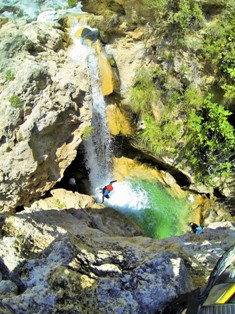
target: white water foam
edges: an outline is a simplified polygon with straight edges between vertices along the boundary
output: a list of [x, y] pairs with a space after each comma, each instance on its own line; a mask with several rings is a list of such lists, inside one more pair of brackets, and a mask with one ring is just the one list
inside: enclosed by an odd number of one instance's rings
[[[130, 181], [126, 180], [125, 181], [117, 182], [113, 183], [113, 191], [110, 192], [110, 198], [108, 199], [105, 198], [104, 204], [111, 207], [115, 208], [119, 208], [121, 212], [133, 212], [143, 210], [149, 207], [149, 199], [147, 191], [143, 189], [140, 185], [133, 187], [132, 183]], [[97, 192], [96, 193], [99, 202], [102, 198], [102, 194]], [[108, 184], [108, 182], [105, 183]]]
[[77, 21], [75, 21], [71, 28], [70, 38], [71, 37], [73, 44], [73, 45], [69, 47], [68, 52], [68, 54], [72, 60], [81, 64], [86, 63], [87, 63], [87, 59], [88, 55], [92, 52], [91, 47], [82, 44], [81, 39], [77, 38], [76, 37], [75, 35], [78, 30], [84, 27], [84, 25], [83, 25]]

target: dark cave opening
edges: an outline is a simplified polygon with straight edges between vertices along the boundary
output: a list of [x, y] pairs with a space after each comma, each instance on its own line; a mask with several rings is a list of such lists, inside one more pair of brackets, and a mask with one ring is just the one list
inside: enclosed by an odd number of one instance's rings
[[80, 145], [79, 149], [78, 147], [77, 155], [73, 162], [69, 165], [67, 169], [65, 170], [63, 178], [53, 187], [56, 188], [61, 188], [75, 192], [78, 192], [82, 194], [86, 194], [89, 195], [90, 193], [89, 173], [88, 172], [85, 165], [86, 162], [85, 158], [85, 154], [84, 150], [83, 145]]
[[15, 210], [16, 213], [20, 212], [24, 210], [24, 206], [22, 205], [18, 205]]

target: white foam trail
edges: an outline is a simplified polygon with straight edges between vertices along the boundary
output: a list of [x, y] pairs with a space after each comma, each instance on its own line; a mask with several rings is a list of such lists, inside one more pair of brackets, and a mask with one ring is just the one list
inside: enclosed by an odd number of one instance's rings
[[89, 54], [92, 51], [90, 46], [82, 45], [81, 39], [76, 38], [75, 35], [79, 28], [83, 28], [84, 26], [78, 23], [78, 21], [75, 21], [71, 28], [71, 31], [70, 36], [73, 42], [73, 45], [69, 47], [68, 54], [72, 60], [73, 59], [76, 62], [83, 63], [87, 63], [87, 58]]
[[[139, 186], [137, 186], [134, 188], [130, 181], [125, 180], [127, 181], [117, 182], [113, 184], [113, 191], [110, 192], [110, 198], [108, 199], [105, 198], [104, 204], [111, 207], [118, 208], [123, 212], [128, 212], [139, 211], [145, 209], [149, 207], [149, 200], [148, 193], [144, 189]], [[102, 194], [96, 191], [96, 196], [97, 196], [100, 201], [102, 197]], [[105, 183], [108, 184], [108, 182]]]

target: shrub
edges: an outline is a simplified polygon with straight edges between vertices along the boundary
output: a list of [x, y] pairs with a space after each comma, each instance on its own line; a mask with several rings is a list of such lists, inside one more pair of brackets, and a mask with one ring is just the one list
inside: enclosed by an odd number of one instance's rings
[[78, 1], [76, 0], [67, 0], [69, 8], [72, 8], [76, 6]]
[[137, 73], [136, 83], [130, 92], [131, 104], [134, 111], [139, 114], [144, 113], [151, 113], [151, 106], [152, 102], [158, 98], [159, 98], [159, 92], [156, 88], [154, 83], [153, 80], [154, 73], [147, 69], [143, 68], [141, 68]]
[[7, 70], [5, 74], [6, 79], [9, 81], [10, 81], [14, 80], [15, 76], [14, 73], [13, 73], [9, 70]]
[[90, 125], [88, 126], [86, 126], [83, 131], [82, 134], [82, 138], [83, 140], [87, 140], [89, 139], [89, 135], [94, 131], [93, 127]]
[[12, 107], [22, 107], [23, 104], [22, 101], [19, 96], [18, 96], [14, 94], [15, 95], [12, 95], [9, 99], [9, 101]]
[[235, 7], [230, 11], [226, 11], [223, 17], [219, 21], [214, 23], [206, 29], [204, 39], [204, 43], [202, 51], [202, 55], [207, 61], [211, 63], [217, 72], [216, 75], [219, 79], [219, 84], [224, 92], [224, 96], [227, 101], [231, 101], [231, 98], [235, 99], [235, 93], [234, 89], [235, 81], [235, 43], [234, 39], [235, 27]]
[[197, 88], [191, 84], [191, 86], [190, 84], [184, 94], [184, 98], [185, 102], [187, 105], [187, 111], [191, 111], [191, 110], [195, 109], [199, 110], [201, 107], [203, 103], [203, 96], [200, 89]]
[[197, 179], [206, 183], [213, 183], [213, 179], [218, 176], [225, 177], [230, 174], [232, 157], [234, 152], [235, 138], [235, 134], [233, 126], [228, 122], [228, 118], [232, 113], [227, 110], [222, 106], [216, 103], [212, 102], [213, 95], [209, 94], [204, 100], [201, 112], [193, 112], [190, 114], [189, 125], [189, 129], [191, 133], [191, 141], [190, 145], [191, 149], [186, 151], [187, 153], [187, 157], [192, 167], [197, 174]]
[[151, 116], [145, 116], [144, 122], [146, 127], [144, 131], [140, 135], [140, 140], [141, 144], [146, 146], [152, 153], [159, 155], [167, 155], [171, 156], [176, 153], [176, 147], [180, 141], [181, 133], [181, 122], [176, 123], [172, 116], [168, 116], [168, 118], [166, 114], [165, 118], [161, 119], [161, 123], [157, 123]]

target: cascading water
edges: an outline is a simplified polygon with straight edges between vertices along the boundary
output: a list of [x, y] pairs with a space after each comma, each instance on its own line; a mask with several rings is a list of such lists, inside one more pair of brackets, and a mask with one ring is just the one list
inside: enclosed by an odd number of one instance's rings
[[[190, 209], [189, 202], [185, 199], [175, 199], [156, 179], [150, 180], [141, 179], [138, 177], [126, 177], [124, 181], [114, 183], [114, 187], [110, 199], [105, 199], [105, 205], [115, 209], [130, 217], [141, 225], [146, 235], [159, 239], [181, 234], [187, 229], [185, 221], [187, 221]], [[106, 121], [106, 106], [101, 87], [101, 81], [98, 64], [98, 56], [95, 49], [90, 45], [85, 45], [83, 40], [75, 36], [79, 29], [86, 23], [84, 19], [82, 25], [76, 22], [72, 28], [71, 37], [73, 41], [73, 47], [70, 51], [70, 56], [77, 62], [86, 62], [89, 74], [92, 98], [92, 125], [93, 131], [90, 135], [89, 139], [84, 142], [86, 154], [86, 165], [89, 170], [89, 176], [91, 187], [91, 192], [97, 196], [97, 200], [102, 198], [95, 189], [101, 187], [108, 183], [112, 179], [112, 153], [110, 148], [111, 144], [110, 136]], [[90, 28], [86, 24], [85, 28]]]
[[[75, 34], [79, 29], [84, 26], [77, 22], [72, 27], [71, 37], [75, 46], [70, 51], [70, 55], [73, 59], [86, 62], [88, 70], [90, 81], [92, 100], [92, 121], [91, 119], [92, 130], [88, 138], [84, 143], [86, 158], [86, 166], [89, 172], [89, 178], [91, 186], [91, 193], [95, 193], [96, 187], [104, 185], [111, 179], [110, 175], [112, 167], [111, 142], [110, 134], [106, 122], [106, 106], [101, 87], [101, 80], [98, 68], [98, 56], [95, 49], [91, 46], [86, 45], [81, 38], [76, 38]], [[86, 28], [90, 28], [87, 25]]]
[[97, 186], [101, 185], [101, 186], [110, 180], [110, 174], [112, 169], [111, 142], [110, 134], [107, 126], [106, 119], [106, 106], [104, 98], [101, 92], [101, 81], [99, 76], [98, 67], [98, 58], [94, 51], [87, 57], [90, 78], [93, 104], [92, 109], [92, 125], [93, 131], [90, 135], [90, 137], [85, 143], [86, 152], [87, 158], [87, 165], [90, 171], [89, 175], [90, 177], [91, 187], [93, 191]]

